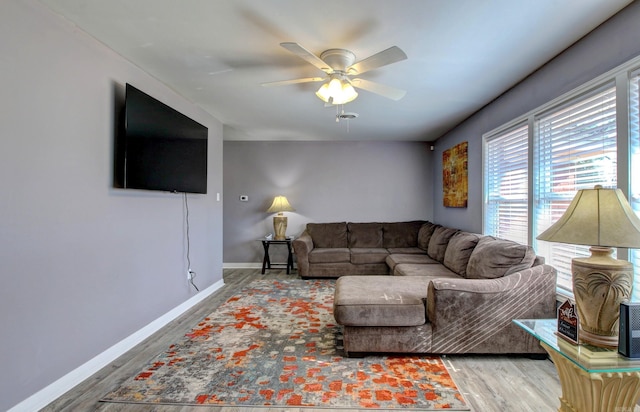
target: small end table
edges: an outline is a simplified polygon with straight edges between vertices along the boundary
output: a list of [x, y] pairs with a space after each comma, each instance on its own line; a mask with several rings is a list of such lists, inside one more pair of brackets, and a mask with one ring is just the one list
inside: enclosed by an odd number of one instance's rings
[[[287, 238], [283, 240], [267, 239], [259, 239], [262, 243], [264, 251], [264, 254], [261, 273], [264, 274], [266, 269], [270, 269], [274, 266], [286, 266], [286, 273], [289, 274], [293, 268], [292, 242], [292, 238]], [[269, 249], [272, 244], [281, 245], [286, 245], [288, 253], [287, 262], [285, 263], [272, 263], [269, 254]]]
[[592, 412], [630, 412], [634, 410], [636, 402], [640, 396], [640, 360], [624, 358], [614, 350], [599, 348], [584, 344], [575, 345], [559, 337], [554, 333], [557, 329], [557, 319], [524, 319], [512, 321], [517, 325], [538, 339], [553, 361], [557, 369], [562, 389], [559, 412], [587, 411]]

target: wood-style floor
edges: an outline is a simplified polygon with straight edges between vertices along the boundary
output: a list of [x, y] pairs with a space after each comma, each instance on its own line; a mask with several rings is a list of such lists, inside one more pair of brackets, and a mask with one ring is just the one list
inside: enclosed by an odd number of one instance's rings
[[[287, 275], [284, 270], [272, 270], [263, 276], [258, 269], [231, 269], [223, 271], [225, 286], [155, 334], [43, 409], [43, 411], [137, 411], [174, 412], [194, 411], [201, 412], [208, 411], [227, 412], [243, 410], [273, 412], [279, 408], [197, 407], [104, 403], [97, 401], [105, 394], [118, 387], [124, 380], [138, 372], [152, 358], [172, 343], [180, 339], [191, 327], [251, 281], [260, 278], [286, 278], [298, 275]], [[501, 411], [518, 412], [558, 411], [561, 389], [556, 369], [550, 360], [533, 360], [528, 358], [497, 356], [447, 356], [443, 359], [456, 383], [474, 412], [497, 412]], [[324, 412], [328, 409], [296, 408], [281, 408], [289, 412]]]

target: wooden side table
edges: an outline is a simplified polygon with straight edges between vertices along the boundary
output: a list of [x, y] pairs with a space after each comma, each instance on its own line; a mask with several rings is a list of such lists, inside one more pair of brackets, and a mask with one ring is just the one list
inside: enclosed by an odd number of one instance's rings
[[632, 412], [640, 395], [640, 360], [624, 358], [614, 350], [599, 348], [584, 344], [575, 345], [559, 337], [554, 333], [557, 329], [557, 319], [530, 319], [528, 320], [513, 320], [516, 324], [538, 339], [553, 361], [557, 369], [562, 388], [559, 412]]
[[[266, 269], [270, 269], [274, 266], [286, 266], [286, 273], [289, 274], [293, 268], [292, 240], [292, 239], [288, 238], [284, 240], [264, 239], [259, 239], [262, 243], [264, 251], [264, 254], [261, 273], [265, 274]], [[272, 263], [269, 254], [269, 249], [272, 244], [279, 245], [286, 245], [288, 253], [287, 262], [285, 263]]]

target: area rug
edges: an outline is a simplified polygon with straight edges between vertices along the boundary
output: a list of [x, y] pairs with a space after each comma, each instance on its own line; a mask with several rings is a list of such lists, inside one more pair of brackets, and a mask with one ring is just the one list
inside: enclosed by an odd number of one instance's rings
[[100, 401], [113, 402], [186, 405], [281, 407], [410, 409], [420, 410], [469, 410], [464, 400], [440, 358], [427, 356], [369, 356], [362, 358], [345, 358], [340, 347], [340, 326], [336, 325], [332, 313], [334, 280], [258, 280], [251, 283], [238, 294], [228, 300], [186, 334], [182, 340], [171, 345], [154, 359], [141, 371], [127, 380], [116, 390], [103, 397]]

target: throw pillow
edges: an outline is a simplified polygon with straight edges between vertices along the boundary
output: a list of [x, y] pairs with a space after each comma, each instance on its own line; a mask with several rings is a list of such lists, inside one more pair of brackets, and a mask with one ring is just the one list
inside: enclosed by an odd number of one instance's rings
[[478, 279], [488, 279], [499, 278], [531, 267], [536, 257], [534, 250], [531, 246], [520, 244], [513, 241], [495, 238], [491, 236], [484, 236], [478, 243], [472, 253], [467, 268], [467, 278]]

